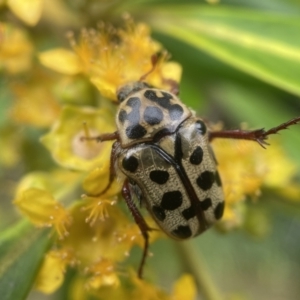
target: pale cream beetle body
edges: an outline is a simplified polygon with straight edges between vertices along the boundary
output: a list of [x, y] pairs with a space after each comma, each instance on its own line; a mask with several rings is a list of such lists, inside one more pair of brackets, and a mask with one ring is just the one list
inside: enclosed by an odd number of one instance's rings
[[152, 88], [147, 85], [139, 82], [140, 88], [133, 86], [128, 95], [122, 94], [121, 104], [117, 113], [116, 122], [119, 135], [119, 145], [116, 155], [117, 167], [129, 180], [130, 189], [145, 206], [163, 231], [174, 239], [185, 239], [193, 237], [201, 233], [222, 217], [224, 206], [224, 197], [218, 172], [216, 168], [216, 163], [209, 144], [207, 129], [203, 121], [198, 118], [180, 101], [178, 97], [169, 92]]

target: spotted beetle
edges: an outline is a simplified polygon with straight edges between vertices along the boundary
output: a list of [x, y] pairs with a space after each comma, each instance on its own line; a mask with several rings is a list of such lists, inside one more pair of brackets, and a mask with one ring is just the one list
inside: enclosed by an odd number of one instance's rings
[[217, 168], [217, 164], [212, 150], [210, 146], [210, 141], [215, 138], [223, 138], [244, 139], [258, 142], [263, 147], [268, 145], [266, 141], [268, 136], [299, 122], [300, 116], [269, 130], [260, 129], [249, 131], [242, 130], [216, 131], [209, 131], [204, 121], [199, 118], [179, 100], [177, 83], [170, 81], [171, 91], [156, 89], [142, 80], [122, 86], [117, 92], [117, 97], [119, 104], [116, 120], [117, 131], [88, 139], [92, 139], [100, 142], [115, 140], [112, 148], [110, 162], [110, 174], [108, 186], [96, 197], [106, 192], [119, 172], [123, 173], [126, 178], [123, 183], [122, 194], [144, 238], [144, 249], [137, 276], [142, 277], [142, 273], [148, 251], [149, 233], [152, 229], [148, 226], [135, 203], [134, 196], [145, 206], [160, 228], [173, 239], [182, 240], [194, 237], [200, 234], [222, 217], [224, 209], [224, 198], [221, 181]]

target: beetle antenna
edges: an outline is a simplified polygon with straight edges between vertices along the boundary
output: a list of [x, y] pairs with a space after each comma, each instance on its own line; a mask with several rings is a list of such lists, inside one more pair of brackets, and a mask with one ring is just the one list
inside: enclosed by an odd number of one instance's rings
[[150, 74], [154, 71], [157, 64], [159, 60], [164, 54], [165, 53], [156, 53], [151, 56], [151, 65], [152, 65], [150, 70], [140, 77], [139, 81], [144, 81], [148, 76]]
[[[148, 76], [150, 74], [154, 71], [159, 61], [166, 57], [167, 57], [168, 53], [165, 51], [161, 52], [159, 52], [152, 55], [151, 58], [151, 63], [152, 65], [151, 69], [142, 76], [140, 77], [139, 81], [145, 81], [145, 80]], [[162, 78], [163, 83], [169, 85], [170, 87], [170, 92], [171, 92], [176, 95], [180, 94], [179, 93], [179, 87], [178, 82], [174, 81], [176, 80], [166, 78]]]

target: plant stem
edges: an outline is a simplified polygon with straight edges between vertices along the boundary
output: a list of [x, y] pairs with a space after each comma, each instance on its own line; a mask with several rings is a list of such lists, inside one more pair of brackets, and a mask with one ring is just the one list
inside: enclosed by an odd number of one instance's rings
[[213, 282], [208, 271], [203, 259], [200, 253], [196, 250], [191, 241], [183, 242], [177, 242], [176, 247], [178, 250], [180, 256], [185, 268], [190, 272], [191, 272], [195, 279], [199, 291], [204, 295], [204, 299], [209, 300], [221, 300], [224, 298], [220, 294], [217, 288]]

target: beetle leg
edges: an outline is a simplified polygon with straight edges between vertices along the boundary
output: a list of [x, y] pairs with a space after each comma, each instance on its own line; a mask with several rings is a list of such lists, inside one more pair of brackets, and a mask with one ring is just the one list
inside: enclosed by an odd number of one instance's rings
[[115, 168], [116, 156], [117, 150], [119, 146], [119, 142], [117, 141], [116, 140], [112, 146], [112, 148], [110, 158], [110, 166], [109, 181], [107, 185], [104, 190], [97, 194], [92, 194], [94, 195], [88, 194], [87, 196], [96, 198], [106, 193], [107, 191], [111, 186], [116, 176]]
[[148, 253], [149, 243], [149, 236], [148, 231], [151, 231], [151, 229], [147, 224], [140, 212], [136, 206], [133, 200], [131, 193], [128, 179], [126, 179], [123, 185], [122, 191], [122, 195], [125, 200], [128, 207], [131, 212], [133, 217], [141, 232], [144, 239], [144, 248], [142, 257], [138, 271], [138, 277], [142, 279], [143, 268], [145, 264], [146, 258]]
[[106, 187], [101, 193], [96, 196], [99, 196], [105, 194], [105, 193], [111, 186], [113, 182], [116, 177], [115, 164], [116, 160], [116, 156], [117, 150], [119, 146], [119, 142], [117, 141], [116, 140], [112, 146], [112, 148], [110, 158], [110, 168], [109, 181]]
[[116, 155], [116, 151], [119, 145], [119, 135], [118, 131], [114, 131], [116, 132], [103, 134], [95, 137], [84, 136], [79, 139], [82, 141], [89, 141], [93, 140], [97, 142], [101, 142], [108, 141], [116, 140], [112, 147], [110, 158], [110, 170], [109, 181], [107, 185], [104, 190], [97, 194], [93, 195], [89, 195], [87, 196], [94, 197], [98, 197], [104, 194], [111, 186], [113, 181], [116, 176], [115, 170], [114, 166], [115, 166]]
[[84, 136], [80, 138], [82, 142], [83, 141], [90, 140], [95, 140], [97, 142], [101, 142], [115, 140], [119, 140], [119, 135], [118, 131], [116, 131], [112, 133], [108, 133], [104, 134], [94, 137], [88, 137]]
[[300, 122], [300, 117], [297, 117], [279, 125], [268, 130], [266, 130], [263, 128], [256, 130], [239, 130], [241, 129], [234, 130], [214, 131], [209, 133], [209, 139], [210, 141], [214, 139], [215, 138], [224, 138], [239, 139], [250, 140], [258, 142], [264, 149], [266, 145], [270, 145], [265, 141], [267, 140], [269, 135], [278, 133], [280, 131], [284, 129], [287, 129], [289, 126], [294, 125]]

